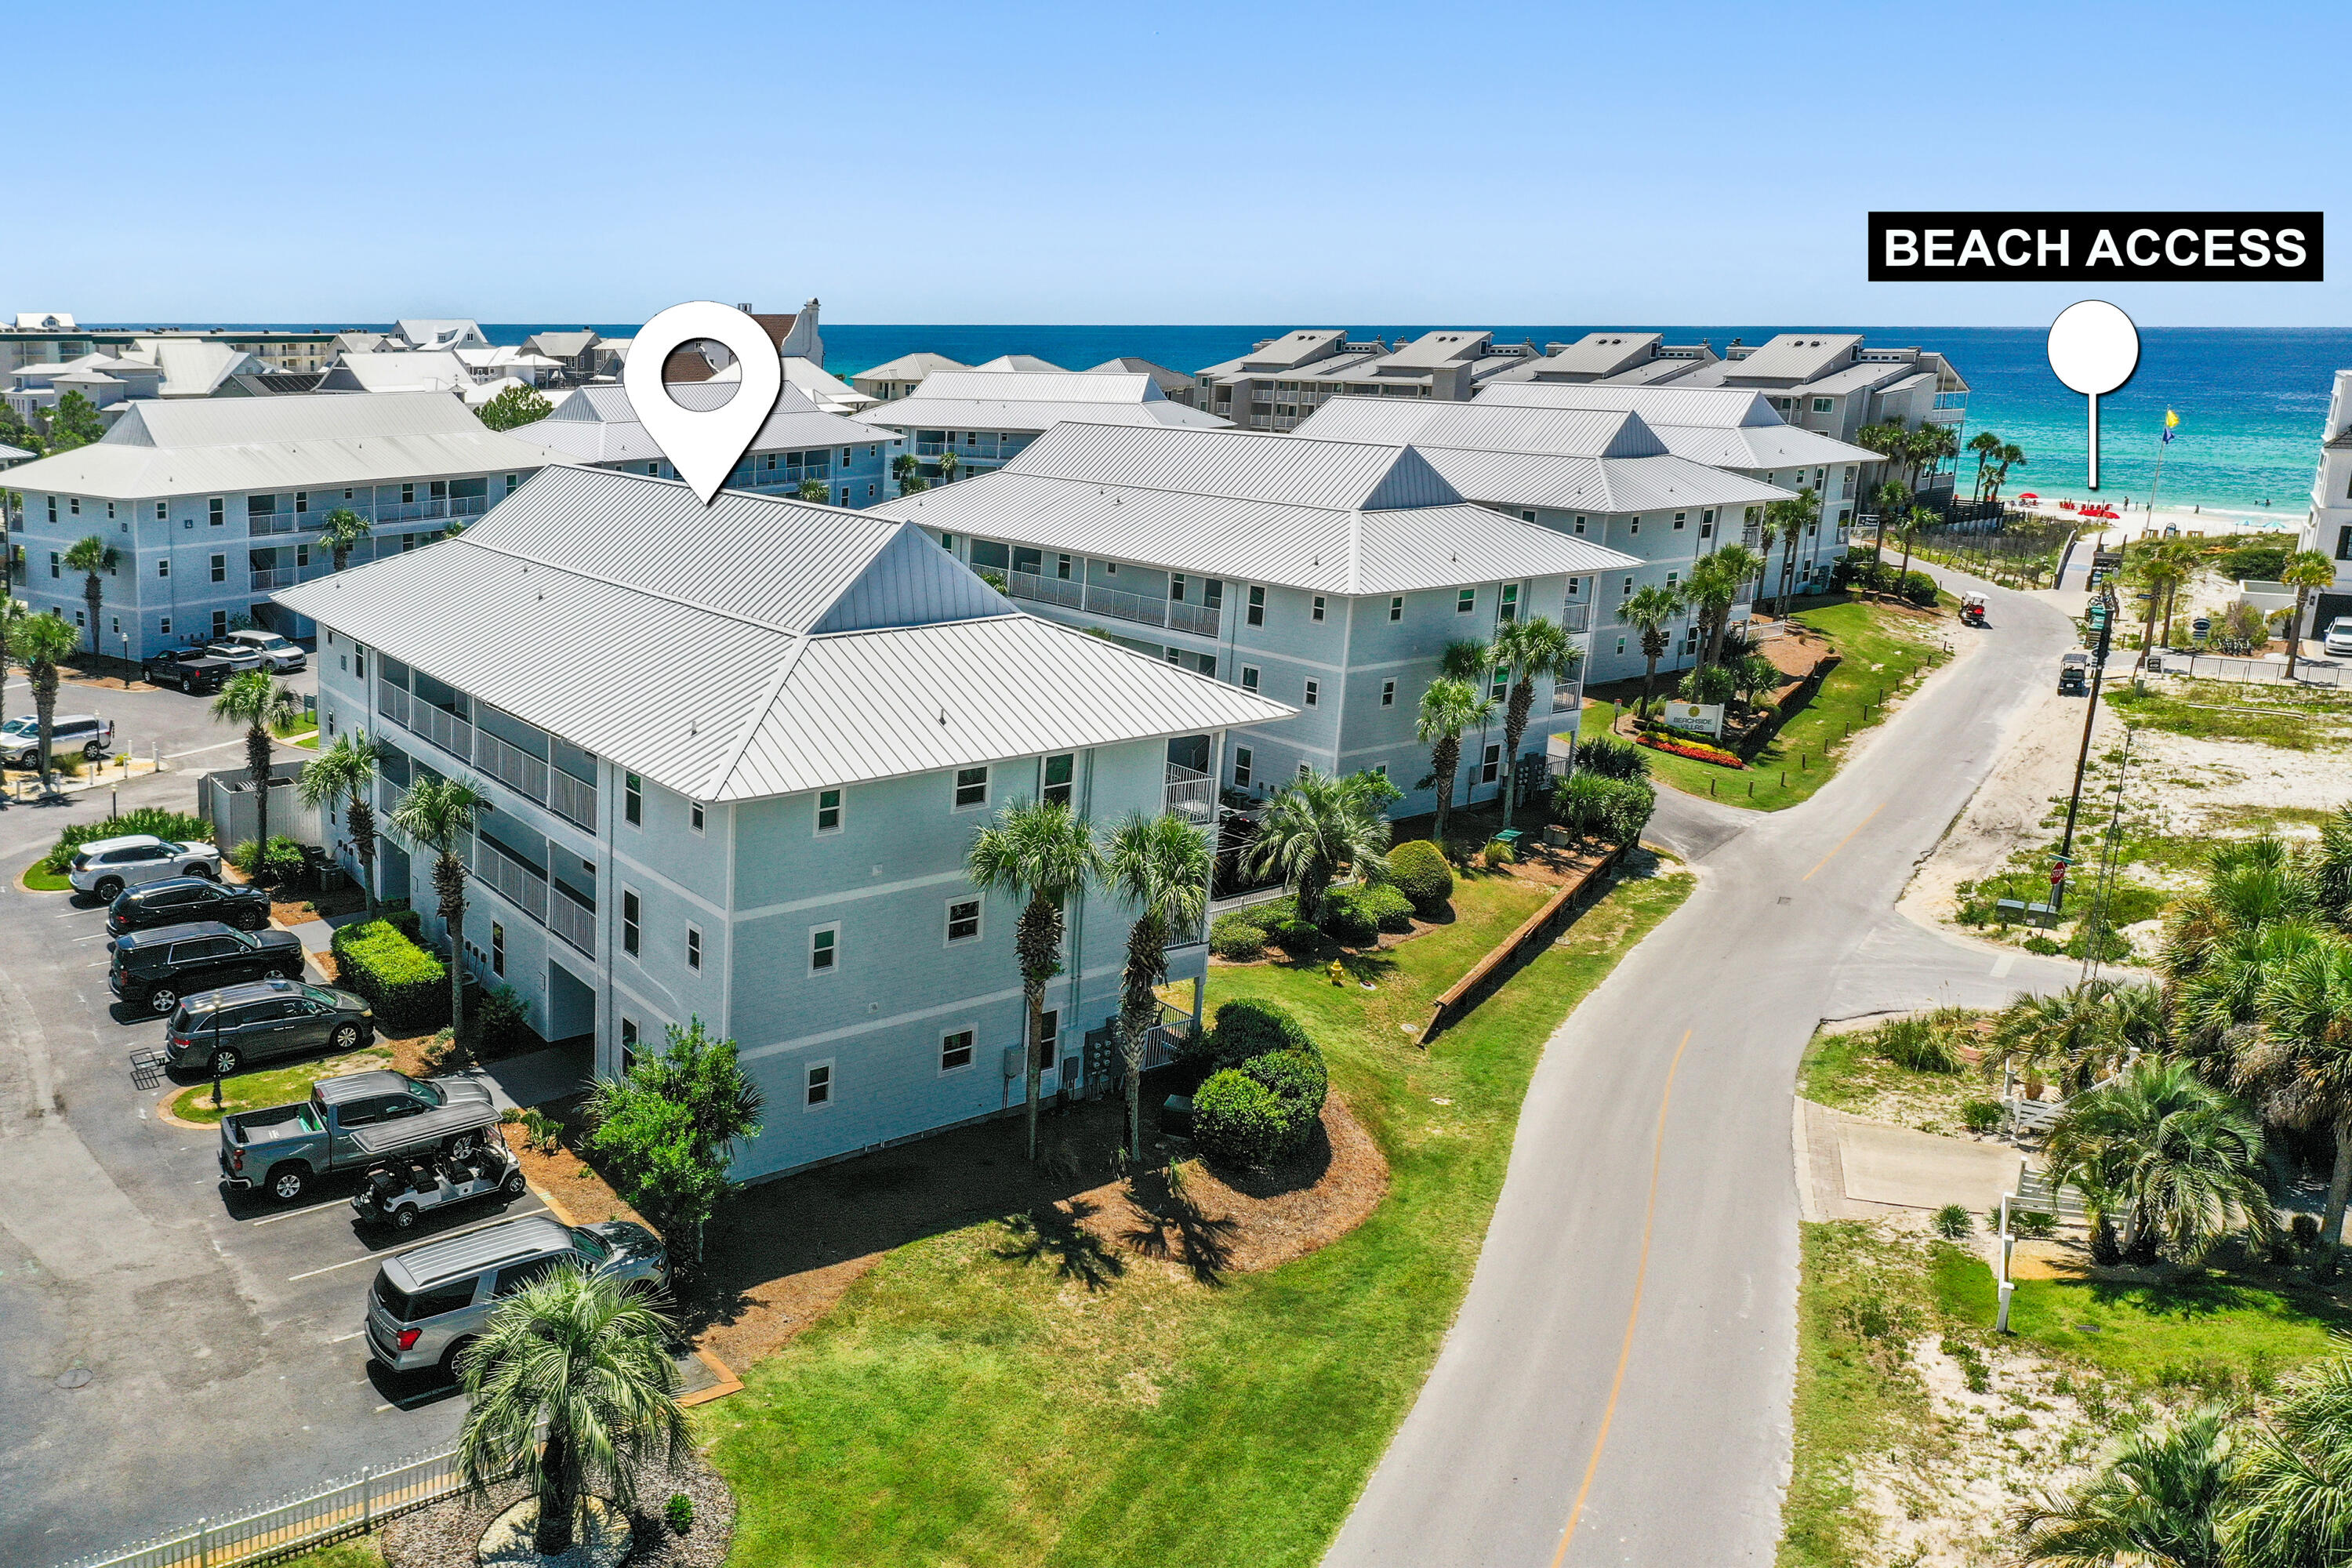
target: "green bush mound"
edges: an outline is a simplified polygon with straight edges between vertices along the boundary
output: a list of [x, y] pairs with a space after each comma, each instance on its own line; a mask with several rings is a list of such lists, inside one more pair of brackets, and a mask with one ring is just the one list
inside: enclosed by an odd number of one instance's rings
[[202, 816], [150, 805], [100, 821], [74, 825], [64, 828], [42, 864], [51, 873], [61, 874], [69, 869], [73, 855], [85, 842], [144, 834], [179, 842], [212, 842], [215, 830], [211, 822]]
[[330, 945], [337, 963], [340, 986], [365, 998], [375, 1010], [379, 1026], [390, 1033], [415, 1033], [448, 1024], [448, 974], [442, 962], [413, 940], [418, 917], [413, 911], [400, 911], [391, 916], [337, 929]]
[[1418, 913], [1428, 919], [1441, 913], [1449, 906], [1454, 884], [1454, 875], [1442, 852], [1428, 840], [1409, 840], [1394, 847], [1388, 856], [1387, 882], [1404, 894]]
[[1589, 834], [1620, 845], [1636, 844], [1655, 805], [1655, 789], [1645, 778], [1612, 778], [1595, 772], [1580, 772], [1555, 784], [1549, 805], [1553, 820], [1571, 834]]
[[1321, 929], [1335, 941], [1350, 946], [1365, 946], [1376, 942], [1382, 928], [1381, 910], [1390, 900], [1410, 911], [1412, 902], [1394, 888], [1351, 885], [1332, 889], [1326, 897], [1320, 921]]
[[1328, 1074], [1320, 1052], [1302, 1025], [1285, 1010], [1268, 1004], [1240, 999], [1220, 1006], [1207, 1047], [1218, 1068], [1193, 1094], [1194, 1140], [1213, 1163], [1234, 1169], [1270, 1164], [1301, 1152], [1312, 1139], [1328, 1091]]
[[1213, 955], [1232, 962], [1254, 962], [1264, 957], [1266, 945], [1266, 933], [1259, 919], [1247, 910], [1236, 910], [1219, 916], [1212, 924], [1209, 943]]
[[1584, 739], [1576, 743], [1575, 770], [1578, 773], [1591, 773], [1606, 778], [1633, 780], [1646, 778], [1650, 771], [1648, 756], [1643, 748], [1633, 742], [1605, 734]]

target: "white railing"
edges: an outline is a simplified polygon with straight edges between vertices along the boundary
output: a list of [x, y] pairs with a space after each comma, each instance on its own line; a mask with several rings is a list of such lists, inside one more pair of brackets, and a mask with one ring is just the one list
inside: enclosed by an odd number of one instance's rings
[[384, 718], [404, 727], [407, 727], [411, 696], [407, 690], [380, 678], [378, 683], [378, 709]]
[[1084, 585], [1077, 582], [1048, 577], [1027, 572], [1011, 572], [1006, 574], [1008, 596], [1033, 600], [1075, 609], [1083, 608]]
[[483, 772], [539, 804], [547, 804], [549, 764], [485, 730], [476, 730], [472, 761]]
[[248, 537], [263, 536], [297, 531], [298, 515], [290, 512], [279, 514], [248, 514]]
[[466, 721], [428, 702], [420, 700], [411, 704], [408, 728], [455, 756], [470, 761], [472, 754], [472, 726]]
[[548, 924], [548, 895], [546, 880], [490, 843], [478, 837], [468, 857], [477, 878], [541, 925]]
[[547, 803], [552, 811], [580, 826], [593, 830], [597, 825], [597, 788], [594, 784], [580, 780], [560, 769], [551, 768], [549, 772], [550, 791]]
[[66, 1568], [221, 1568], [278, 1557], [369, 1530], [384, 1521], [446, 1498], [463, 1489], [462, 1477], [454, 1448], [369, 1468], [309, 1493], [288, 1498], [248, 1514], [215, 1521], [208, 1519], [127, 1547], [79, 1559]]
[[1563, 631], [1571, 634], [1581, 634], [1589, 631], [1591, 621], [1591, 605], [1586, 603], [1567, 604], [1562, 610], [1560, 625]]
[[1193, 821], [1205, 822], [1212, 816], [1215, 803], [1215, 781], [1208, 774], [1171, 763], [1167, 763], [1163, 794], [1164, 810]]
[[1171, 600], [1166, 605], [1170, 628], [1214, 638], [1219, 633], [1221, 610], [1205, 605]]
[[552, 891], [548, 903], [548, 927], [555, 934], [584, 954], [593, 957], [595, 952], [594, 939], [595, 913], [557, 886]]
[[1086, 587], [1084, 607], [1088, 612], [1154, 626], [1167, 626], [1169, 603], [1162, 599], [1089, 584]]

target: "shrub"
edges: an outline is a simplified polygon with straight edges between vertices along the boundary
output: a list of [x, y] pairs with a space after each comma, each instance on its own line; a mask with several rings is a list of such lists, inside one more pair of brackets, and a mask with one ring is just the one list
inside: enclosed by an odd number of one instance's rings
[[1958, 1241], [1966, 1238], [1972, 1231], [1973, 1220], [1969, 1211], [1962, 1205], [1955, 1203], [1947, 1205], [1936, 1212], [1932, 1223], [1938, 1234], [1952, 1241]]
[[1935, 577], [1927, 574], [1915, 571], [1903, 575], [1899, 588], [1900, 596], [1911, 604], [1923, 607], [1934, 607], [1937, 602], [1938, 589]]
[[1218, 917], [1211, 928], [1210, 947], [1213, 955], [1234, 962], [1253, 962], [1264, 957], [1266, 942], [1266, 932], [1246, 910], [1231, 911]]
[[261, 846], [255, 840], [243, 840], [229, 848], [225, 857], [229, 865], [249, 877], [256, 875], [261, 863]]
[[1289, 1138], [1291, 1117], [1283, 1099], [1255, 1078], [1234, 1068], [1213, 1073], [1192, 1095], [1193, 1140], [1213, 1163], [1236, 1167], [1264, 1165], [1276, 1159]]
[[1958, 1072], [1962, 1065], [1949, 1037], [1922, 1017], [1893, 1021], [1880, 1027], [1874, 1047], [1880, 1057], [1911, 1071], [1947, 1075]]
[[1335, 941], [1347, 945], [1362, 946], [1376, 942], [1380, 932], [1379, 917], [1366, 905], [1367, 889], [1358, 887], [1342, 887], [1329, 891], [1323, 903], [1320, 928]]
[[43, 864], [54, 875], [68, 871], [74, 852], [87, 842], [112, 837], [145, 834], [176, 841], [212, 842], [215, 831], [211, 822], [202, 816], [149, 805], [99, 821], [73, 825], [63, 829]]
[[1640, 748], [1633, 743], [1607, 735], [1598, 735], [1580, 741], [1577, 745], [1575, 761], [1577, 773], [1590, 773], [1614, 779], [1638, 779], [1647, 777], [1649, 763]]
[[665, 1506], [665, 1521], [673, 1533], [682, 1536], [691, 1531], [695, 1519], [695, 1504], [689, 1495], [681, 1492], [671, 1494]]
[[1328, 1073], [1320, 1055], [1311, 1048], [1266, 1053], [1243, 1062], [1239, 1069], [1272, 1092], [1281, 1103], [1285, 1114], [1276, 1157], [1287, 1157], [1304, 1149], [1311, 1139], [1328, 1094]]
[[502, 985], [478, 994], [474, 1012], [478, 1048], [495, 1057], [524, 1046], [532, 1039], [525, 1004], [511, 986]]
[[1314, 923], [1293, 917], [1269, 923], [1266, 929], [1267, 939], [1275, 945], [1283, 949], [1286, 953], [1295, 957], [1313, 952], [1321, 943], [1321, 931]]
[[1964, 1125], [1971, 1131], [1981, 1134], [1997, 1131], [2005, 1118], [2005, 1110], [1998, 1101], [1983, 1099], [1972, 1099], [1963, 1103], [1960, 1112]]
[[1273, 1004], [1248, 999], [1236, 999], [1219, 1005], [1213, 1016], [1213, 1037], [1211, 1047], [1219, 1067], [1233, 1067], [1251, 1058], [1270, 1052], [1300, 1051], [1314, 1053], [1318, 1049], [1303, 1026], [1287, 1011]]
[[2223, 553], [2216, 563], [2224, 577], [2235, 581], [2277, 582], [2290, 552], [2282, 545], [2241, 545]]
[[1380, 931], [1395, 933], [1406, 933], [1412, 930], [1413, 906], [1411, 900], [1396, 887], [1386, 882], [1365, 885], [1360, 891], [1360, 903], [1372, 915]]
[[1593, 835], [1619, 844], [1636, 843], [1654, 807], [1654, 787], [1645, 779], [1616, 779], [1591, 773], [1580, 773], [1556, 784], [1550, 805], [1554, 820], [1571, 833]]
[[1711, 742], [1674, 731], [1645, 731], [1636, 739], [1639, 745], [1716, 765], [1743, 770], [1748, 764], [1738, 754]]
[[2058, 1219], [2054, 1214], [2040, 1211], [2020, 1211], [2013, 1208], [2011, 1215], [2011, 1227], [2013, 1234], [2022, 1238], [2034, 1239], [2047, 1238], [2055, 1233]]
[[2307, 1213], [2294, 1215], [2290, 1223], [2289, 1231], [2294, 1246], [2299, 1250], [2308, 1251], [2316, 1247], [2320, 1235], [2320, 1224], [2317, 1216]]
[[2022, 945], [2026, 951], [2045, 956], [2054, 956], [2063, 952], [2062, 945], [2045, 935], [2038, 933], [2026, 939]]
[[552, 1154], [560, 1146], [563, 1124], [546, 1116], [535, 1107], [523, 1109], [517, 1119], [522, 1127], [522, 1136], [528, 1148], [543, 1154]]
[[[282, 886], [299, 880], [307, 869], [308, 862], [301, 846], [289, 836], [275, 835], [256, 853], [254, 865], [242, 868], [260, 881], [270, 886]], [[252, 847], [249, 844], [239, 846], [241, 849]]]
[[448, 973], [440, 960], [419, 945], [393, 920], [380, 919], [337, 929], [330, 945], [338, 965], [339, 984], [370, 1001], [382, 1026], [391, 1031], [419, 1032], [447, 1023]]
[[1737, 674], [1733, 669], [1718, 664], [1694, 669], [1685, 675], [1677, 686], [1677, 696], [1685, 701], [1703, 704], [1727, 704], [1738, 693], [1738, 682]]
[[1409, 900], [1416, 910], [1426, 918], [1441, 912], [1449, 905], [1455, 880], [1450, 867], [1435, 846], [1425, 840], [1409, 840], [1392, 849], [1388, 856], [1388, 880]]

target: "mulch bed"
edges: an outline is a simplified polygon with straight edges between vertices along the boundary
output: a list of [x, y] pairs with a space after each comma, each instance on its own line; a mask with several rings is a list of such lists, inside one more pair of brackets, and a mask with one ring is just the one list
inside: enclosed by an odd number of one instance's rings
[[[626, 1562], [633, 1568], [719, 1568], [730, 1550], [737, 1503], [726, 1484], [699, 1455], [688, 1453], [668, 1474], [646, 1476], [639, 1480], [639, 1510], [631, 1515], [634, 1544]], [[475, 1568], [477, 1542], [499, 1514], [526, 1494], [520, 1482], [493, 1487], [479, 1500], [465, 1495], [403, 1516], [383, 1526], [379, 1542], [387, 1568]], [[674, 1492], [683, 1492], [695, 1501], [695, 1522], [684, 1537], [672, 1532], [662, 1516], [667, 1500]]]

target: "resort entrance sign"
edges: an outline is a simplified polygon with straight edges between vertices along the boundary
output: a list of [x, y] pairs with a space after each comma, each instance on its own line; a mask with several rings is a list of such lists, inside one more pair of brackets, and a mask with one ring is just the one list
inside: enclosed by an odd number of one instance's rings
[[1870, 282], [1977, 280], [1994, 281], [2324, 281], [2324, 215], [2319, 212], [1873, 212], [1868, 216]]

